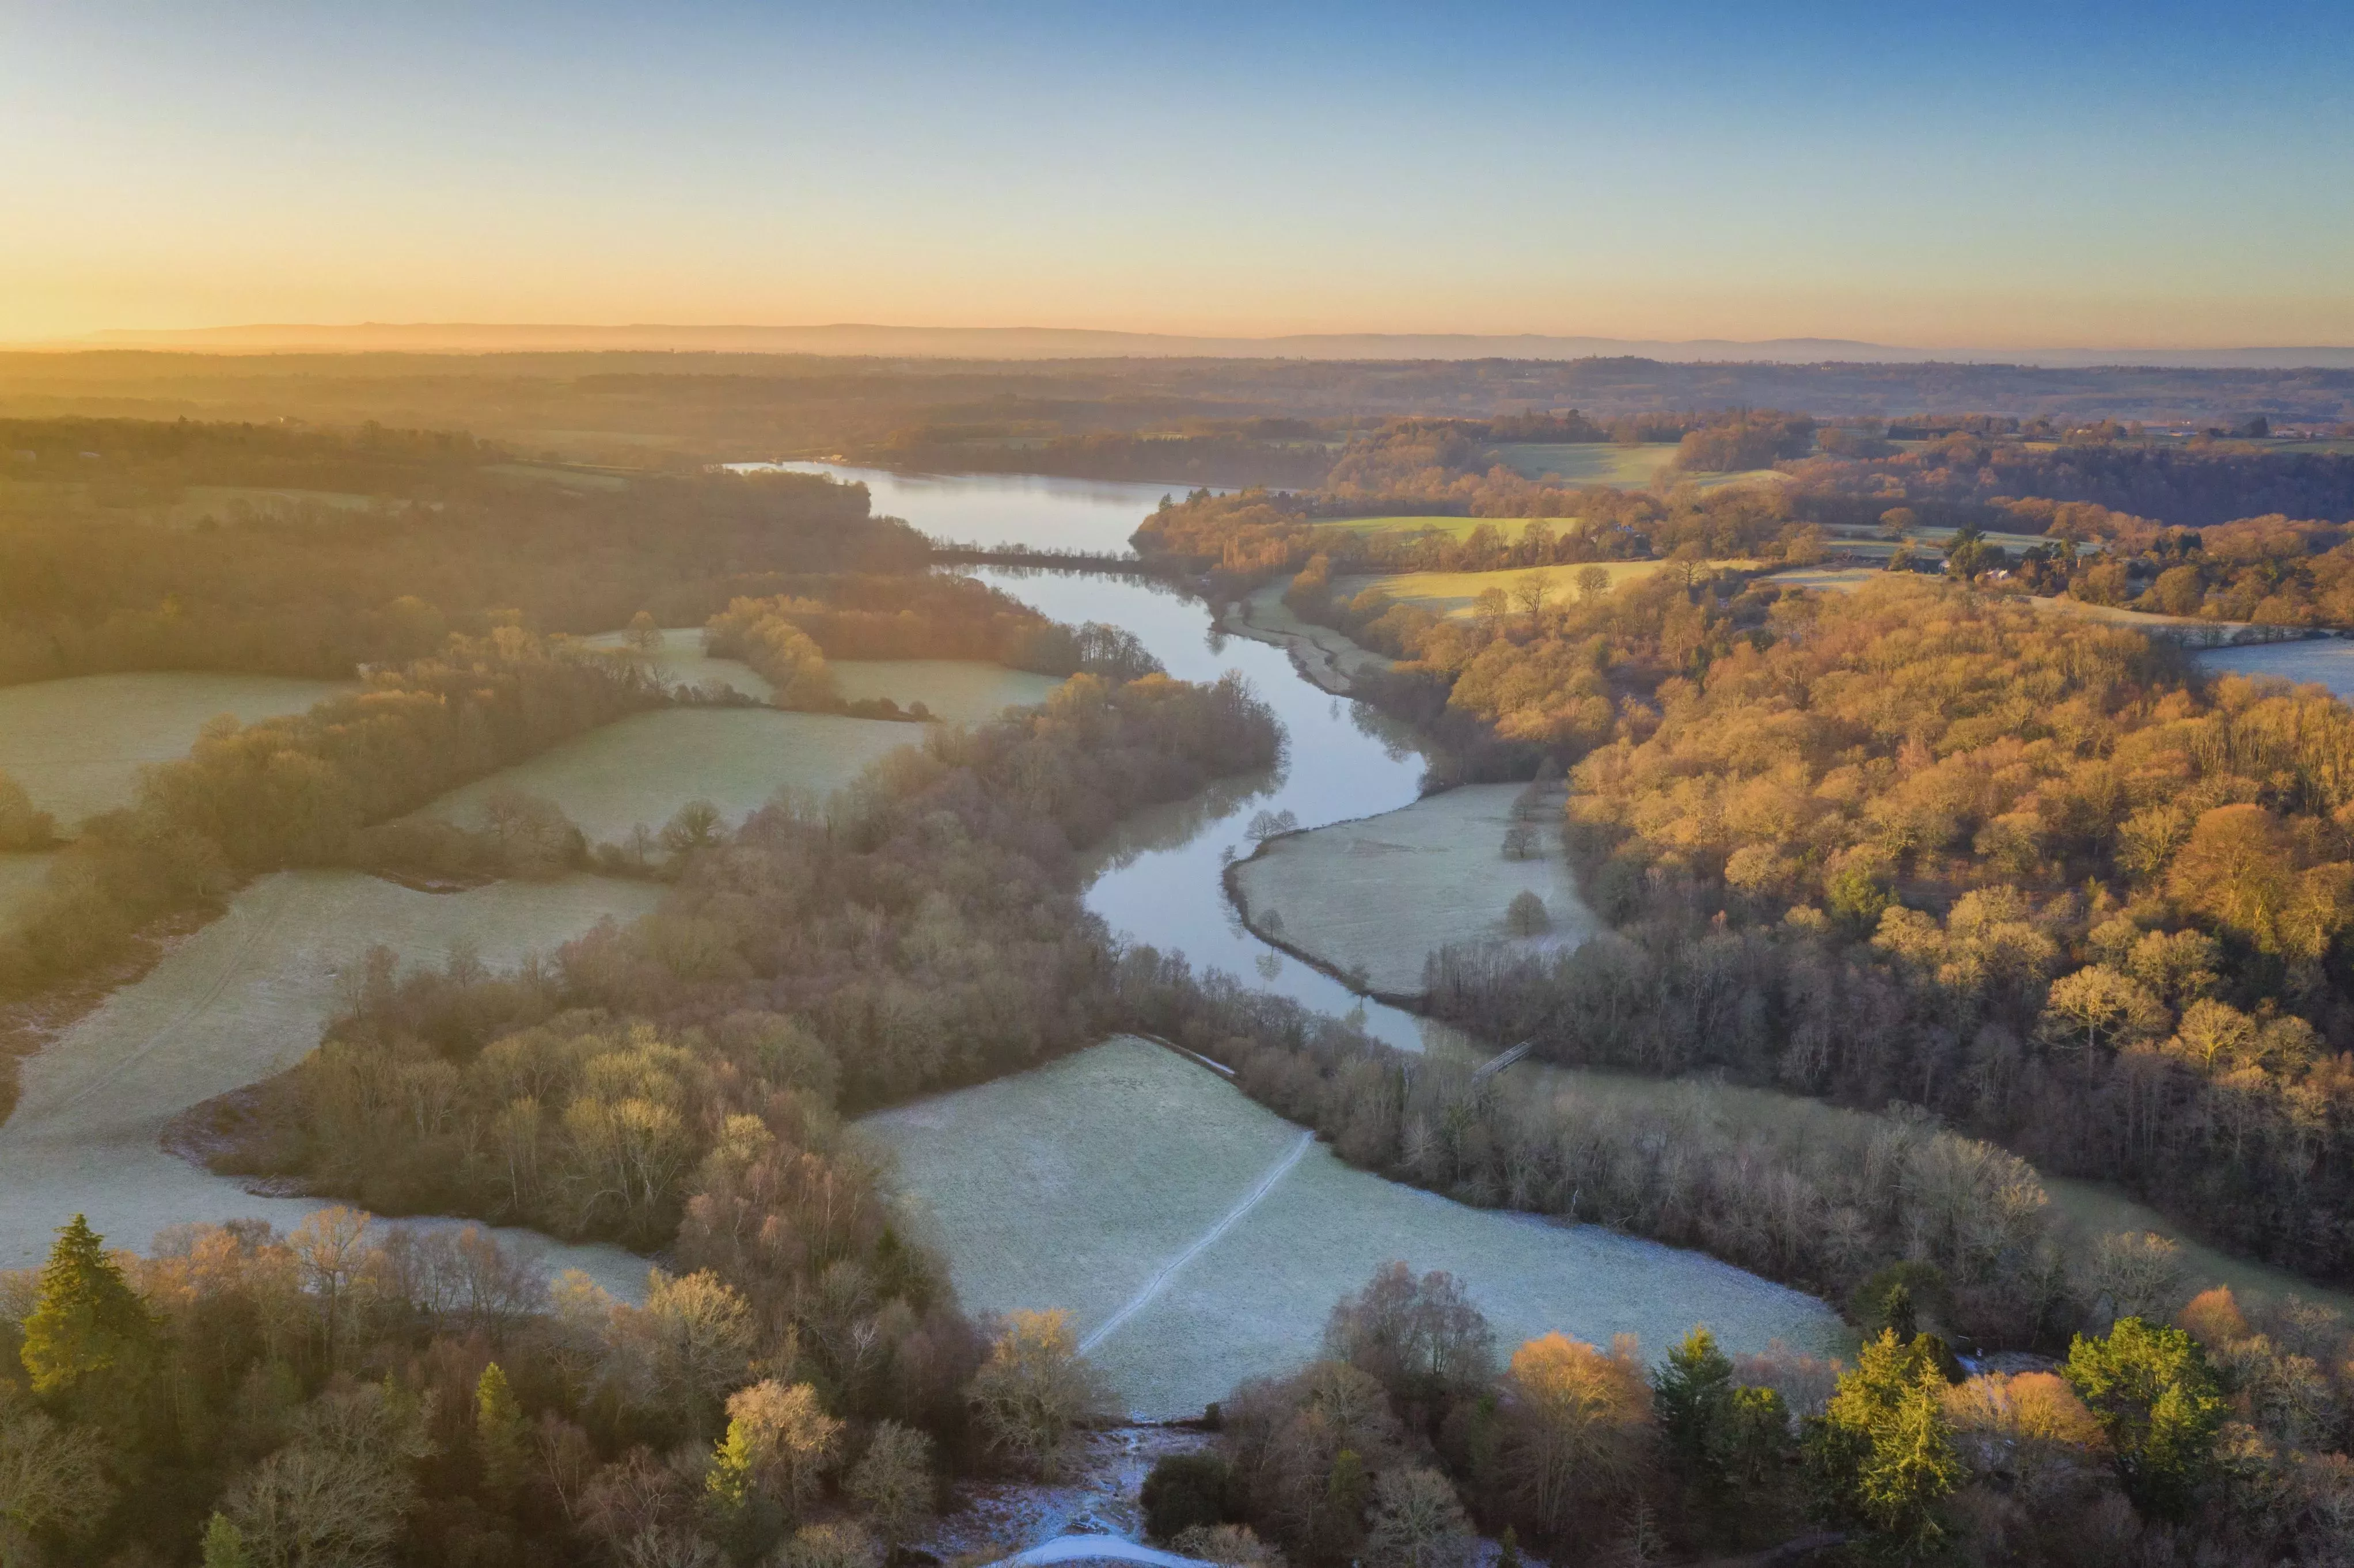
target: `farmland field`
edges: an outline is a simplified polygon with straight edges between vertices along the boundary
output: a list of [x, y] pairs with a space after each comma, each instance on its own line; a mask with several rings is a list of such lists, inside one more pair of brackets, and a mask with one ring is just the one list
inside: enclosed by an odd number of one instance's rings
[[1632, 446], [1597, 443], [1507, 443], [1494, 449], [1500, 461], [1525, 477], [1537, 480], [1551, 472], [1570, 484], [1611, 486], [1621, 489], [1670, 488], [1681, 482], [1695, 482], [1705, 490], [1752, 480], [1776, 481], [1779, 476], [1772, 468], [1721, 473], [1681, 474], [1670, 469], [1680, 449], [1676, 443], [1647, 443]]
[[[411, 961], [439, 961], [454, 944], [470, 944], [493, 965], [553, 948], [609, 915], [628, 919], [652, 907], [660, 891], [650, 885], [578, 875], [549, 883], [502, 883], [457, 895], [428, 895], [353, 872], [286, 872], [262, 878], [239, 894], [225, 915], [173, 948], [146, 977], [119, 991], [22, 1068], [22, 1099], [0, 1133], [0, 1267], [25, 1267], [46, 1253], [53, 1228], [79, 1211], [116, 1245], [142, 1247], [167, 1224], [256, 1214], [287, 1225], [318, 1204], [296, 1199], [258, 1198], [167, 1153], [157, 1143], [166, 1123], [183, 1108], [286, 1069], [313, 1048], [334, 1006], [338, 984], [374, 944], [390, 945]], [[590, 1266], [612, 1289], [642, 1285], [642, 1266], [612, 1248], [567, 1249], [560, 1262]]]
[[[934, 715], [949, 722], [981, 723], [993, 718], [1004, 706], [1039, 703], [1059, 683], [1056, 679], [979, 662], [954, 660], [906, 660], [902, 661], [828, 661], [841, 695], [851, 700], [888, 697], [905, 707], [921, 700]], [[648, 661], [667, 685], [726, 685], [765, 703], [774, 694], [770, 683], [738, 661], [705, 657], [700, 628], [668, 628]], [[592, 645], [610, 649], [625, 646], [622, 633], [609, 633], [587, 640]]]
[[302, 711], [326, 698], [358, 689], [357, 684], [268, 676], [174, 672], [89, 675], [0, 688], [0, 770], [16, 778], [37, 808], [56, 816], [61, 832], [70, 832], [85, 817], [133, 803], [141, 767], [186, 756], [207, 720], [226, 713], [244, 722]]
[[1461, 1275], [1505, 1348], [1553, 1329], [1606, 1344], [1615, 1332], [1637, 1332], [1653, 1355], [1702, 1320], [1734, 1351], [1758, 1351], [1776, 1337], [1815, 1349], [1835, 1330], [1835, 1319], [1817, 1301], [1700, 1255], [1589, 1228], [1469, 1208], [1350, 1169], [1298, 1128], [1250, 1101], [1212, 1072], [1143, 1042], [1120, 1038], [1038, 1071], [876, 1114], [859, 1125], [895, 1152], [902, 1199], [948, 1258], [963, 1304], [976, 1311], [1066, 1307], [1128, 1410], [1148, 1417], [1193, 1414], [1245, 1377], [1282, 1371], [1313, 1357], [1330, 1306], [1392, 1257]]
[[2341, 699], [2354, 698], [2354, 641], [2329, 637], [2209, 651], [2197, 654], [2197, 663], [2209, 673], [2279, 677], [2298, 683], [2321, 683]]
[[[1578, 598], [1577, 576], [1589, 567], [1585, 563], [1485, 572], [1408, 573], [1372, 577], [1351, 577], [1333, 579], [1335, 594], [1352, 595], [1372, 587], [1402, 603], [1410, 603], [1451, 620], [1472, 617], [1479, 594], [1492, 587], [1511, 595], [1517, 584], [1534, 571], [1548, 581], [1551, 603], [1569, 602]], [[1608, 573], [1612, 590], [1659, 572], [1669, 564], [1659, 560], [1626, 560], [1595, 563]], [[1742, 559], [1709, 563], [1711, 567], [1747, 568], [1758, 564]]]
[[468, 826], [478, 824], [486, 800], [503, 789], [515, 789], [550, 799], [594, 842], [620, 842], [638, 822], [658, 829], [688, 800], [708, 800], [733, 823], [787, 789], [829, 795], [889, 750], [923, 741], [927, 729], [919, 725], [750, 708], [673, 708], [636, 715], [573, 738], [531, 759], [451, 791], [424, 809], [424, 814]]
[[1368, 989], [1388, 995], [1419, 993], [1426, 955], [1447, 944], [1510, 938], [1502, 922], [1507, 906], [1517, 893], [1529, 890], [1543, 899], [1553, 920], [1553, 932], [1532, 941], [1548, 947], [1575, 945], [1598, 930], [1560, 853], [1556, 808], [1548, 806], [1535, 836], [1543, 859], [1506, 860], [1500, 847], [1521, 785], [1464, 785], [1380, 816], [1270, 840], [1234, 871], [1250, 926], [1343, 971], [1362, 970]]
[[[738, 661], [706, 658], [703, 652], [704, 632], [701, 628], [663, 628], [661, 644], [645, 655], [646, 662], [665, 684], [698, 687], [716, 684], [728, 686], [764, 704], [773, 696], [773, 687], [766, 679]], [[584, 640], [591, 646], [609, 649], [626, 648], [625, 635], [615, 631]]]
[[951, 723], [981, 724], [995, 718], [1006, 706], [1042, 704], [1060, 683], [1055, 678], [974, 661], [947, 660], [906, 660], [902, 661], [829, 661], [840, 694], [848, 700], [889, 697], [905, 708], [920, 700], [934, 715]]
[[1556, 517], [1541, 519], [1415, 515], [1388, 515], [1321, 521], [1316, 524], [1319, 528], [1363, 534], [1391, 534], [1437, 533], [1460, 541], [1477, 528], [1486, 526], [1499, 532], [1508, 541], [1518, 540], [1532, 521], [1543, 521], [1557, 535], [1581, 529], [1584, 520], [1574, 517]]

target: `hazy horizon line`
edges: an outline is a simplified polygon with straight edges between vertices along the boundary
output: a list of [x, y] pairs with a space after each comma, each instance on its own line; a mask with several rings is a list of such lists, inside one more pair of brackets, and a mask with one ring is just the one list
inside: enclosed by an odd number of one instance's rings
[[1805, 363], [2003, 363], [2058, 368], [2145, 366], [2189, 368], [2354, 368], [2354, 344], [2180, 344], [1908, 345], [1828, 336], [1643, 338], [1556, 333], [1333, 331], [1257, 334], [1175, 333], [1108, 328], [1042, 326], [906, 326], [882, 323], [736, 323], [366, 321], [354, 323], [257, 323], [196, 327], [102, 329], [81, 334], [0, 344], [17, 352], [88, 352], [135, 348], [207, 349], [225, 353], [393, 351], [482, 353], [535, 349], [807, 353], [818, 355], [992, 358], [1161, 357], [1349, 359], [1416, 359], [1639, 357], [1656, 360]]

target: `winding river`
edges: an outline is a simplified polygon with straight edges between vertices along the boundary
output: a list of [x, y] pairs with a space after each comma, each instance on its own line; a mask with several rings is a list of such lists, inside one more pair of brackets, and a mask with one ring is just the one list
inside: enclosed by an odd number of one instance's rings
[[[1413, 736], [1365, 705], [1329, 695], [1307, 679], [1280, 648], [1216, 631], [1200, 602], [1149, 581], [1096, 574], [985, 569], [975, 573], [1060, 621], [1108, 621], [1136, 633], [1177, 677], [1204, 681], [1235, 670], [1274, 708], [1288, 736], [1284, 765], [1269, 777], [1227, 782], [1194, 800], [1150, 810], [1129, 821], [1103, 856], [1087, 900], [1115, 930], [1334, 1014], [1355, 1017], [1370, 1033], [1400, 1047], [1484, 1057], [1495, 1048], [1441, 1023], [1356, 995], [1335, 979], [1262, 942], [1244, 927], [1225, 897], [1221, 874], [1227, 859], [1250, 853], [1250, 821], [1262, 811], [1292, 815], [1283, 826], [1314, 827], [1389, 811], [1416, 800], [1426, 760]], [[1141, 518], [1178, 487], [1006, 476], [907, 476], [822, 463], [774, 465], [867, 483], [875, 508], [940, 539], [1120, 554]], [[2354, 1312], [2354, 1298], [2207, 1245], [2115, 1187], [2045, 1175], [2042, 1181], [2074, 1243], [2115, 1231], [2153, 1230], [2177, 1240], [2192, 1279], [2277, 1295], [2293, 1292]], [[2354, 692], [2354, 643], [2330, 641], [2202, 654], [2211, 664], [2325, 682], [2342, 693]], [[1718, 1096], [1767, 1108], [1780, 1097], [1771, 1090], [1719, 1088]], [[1618, 1076], [1546, 1065], [1537, 1070], [1553, 1083]]]
[[[1405, 1049], [1472, 1048], [1451, 1028], [1354, 994], [1337, 980], [1269, 946], [1246, 929], [1225, 896], [1221, 874], [1227, 860], [1251, 853], [1250, 825], [1263, 814], [1305, 829], [1389, 811], [1416, 800], [1426, 760], [1411, 734], [1365, 705], [1329, 694], [1304, 677], [1281, 648], [1215, 630], [1201, 602], [1148, 580], [1090, 573], [986, 569], [974, 574], [1060, 621], [1105, 621], [1132, 631], [1178, 678], [1207, 682], [1235, 671], [1273, 708], [1287, 735], [1286, 757], [1273, 773], [1225, 783], [1193, 800], [1149, 810], [1128, 821], [1100, 856], [1087, 902], [1117, 932], [1336, 1015], [1355, 1015], [1370, 1033]], [[1144, 515], [1176, 487], [1008, 476], [909, 476], [814, 462], [776, 466], [867, 483], [875, 511], [902, 517], [933, 538], [1119, 555]]]

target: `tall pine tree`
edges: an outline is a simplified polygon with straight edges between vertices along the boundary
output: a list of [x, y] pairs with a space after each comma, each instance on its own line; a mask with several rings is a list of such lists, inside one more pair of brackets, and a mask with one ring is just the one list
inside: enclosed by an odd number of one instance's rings
[[98, 1389], [124, 1393], [136, 1387], [149, 1371], [156, 1330], [149, 1313], [82, 1214], [78, 1214], [61, 1231], [40, 1277], [37, 1305], [25, 1321], [21, 1359], [37, 1394], [75, 1397]]

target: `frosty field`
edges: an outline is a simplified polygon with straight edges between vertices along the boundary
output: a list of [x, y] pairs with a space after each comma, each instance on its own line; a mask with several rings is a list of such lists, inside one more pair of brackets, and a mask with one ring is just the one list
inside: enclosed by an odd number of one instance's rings
[[1119, 1038], [1042, 1070], [876, 1114], [859, 1124], [896, 1154], [898, 1191], [945, 1254], [968, 1309], [1067, 1307], [1129, 1410], [1148, 1417], [1193, 1414], [1245, 1377], [1282, 1371], [1313, 1357], [1331, 1306], [1390, 1258], [1458, 1273], [1495, 1326], [1502, 1350], [1553, 1329], [1606, 1344], [1614, 1332], [1636, 1332], [1653, 1354], [1703, 1320], [1734, 1351], [1760, 1350], [1775, 1337], [1814, 1347], [1836, 1323], [1821, 1303], [1701, 1255], [1590, 1228], [1469, 1208], [1350, 1169], [1298, 1128], [1250, 1101], [1212, 1072], [1144, 1042]]
[[[828, 661], [841, 695], [851, 700], [888, 697], [906, 707], [919, 700], [936, 715], [949, 722], [974, 724], [991, 720], [1006, 705], [1040, 703], [1059, 683], [1054, 678], [974, 661], [947, 660], [904, 660], [900, 661]], [[765, 703], [774, 694], [772, 685], [741, 662], [705, 657], [700, 628], [671, 628], [663, 630], [663, 642], [648, 660], [666, 683], [696, 686], [714, 683], [728, 686]], [[625, 646], [622, 633], [609, 633], [587, 640], [593, 646], [611, 648]]]
[[[408, 961], [439, 961], [454, 943], [468, 942], [493, 965], [553, 948], [608, 915], [629, 919], [652, 906], [660, 890], [647, 884], [580, 876], [547, 883], [503, 883], [456, 895], [424, 894], [352, 872], [288, 872], [262, 878], [239, 894], [226, 914], [176, 947], [143, 979], [117, 991], [44, 1052], [23, 1061], [21, 1103], [0, 1130], [0, 1268], [27, 1266], [47, 1253], [53, 1229], [79, 1211], [116, 1245], [143, 1247], [156, 1231], [170, 1224], [257, 1214], [288, 1225], [319, 1204], [305, 1200], [258, 1198], [164, 1151], [157, 1141], [167, 1121], [187, 1107], [284, 1070], [311, 1050], [334, 1006], [338, 980], [376, 943], [393, 946]], [[583, 1248], [550, 1255], [557, 1266], [587, 1266], [612, 1288], [642, 1288], [643, 1266], [613, 1248]]]
[[536, 757], [448, 793], [424, 809], [424, 814], [468, 826], [479, 822], [485, 802], [500, 790], [514, 789], [548, 798], [593, 842], [620, 842], [639, 822], [658, 829], [689, 800], [708, 800], [733, 823], [787, 789], [825, 795], [854, 779], [875, 759], [901, 746], [922, 743], [926, 731], [917, 725], [748, 708], [673, 708], [636, 715], [571, 739]]
[[1355, 676], [1368, 670], [1388, 670], [1395, 662], [1361, 645], [1338, 630], [1301, 620], [1281, 601], [1285, 585], [1278, 582], [1263, 586], [1240, 603], [1237, 613], [1227, 616], [1222, 623], [1226, 630], [1288, 650], [1313, 683], [1326, 692], [1345, 693]]
[[[703, 652], [704, 631], [699, 628], [663, 628], [661, 643], [642, 656], [665, 684], [696, 686], [713, 684], [727, 686], [765, 704], [773, 694], [773, 685], [746, 664], [737, 661], [707, 658]], [[615, 631], [583, 640], [590, 646], [607, 649], [627, 648], [626, 634]]]
[[141, 767], [186, 756], [207, 720], [227, 713], [244, 722], [306, 710], [320, 700], [357, 689], [356, 683], [250, 675], [164, 672], [82, 676], [0, 688], [0, 770], [16, 779], [37, 808], [57, 817], [59, 832], [69, 833], [88, 816], [133, 803]]
[[1503, 924], [1506, 908], [1520, 891], [1534, 892], [1545, 903], [1553, 928], [1533, 943], [1574, 946], [1599, 929], [1562, 857], [1552, 808], [1533, 825], [1543, 859], [1507, 860], [1500, 847], [1521, 785], [1464, 785], [1383, 815], [1270, 840], [1234, 872], [1249, 926], [1343, 972], [1363, 969], [1369, 990], [1391, 996], [1421, 992], [1426, 956], [1444, 945], [1511, 938]]
[[974, 661], [947, 660], [906, 660], [902, 661], [829, 661], [840, 695], [850, 700], [888, 697], [905, 708], [920, 700], [935, 716], [950, 723], [981, 724], [994, 719], [1006, 706], [1041, 704], [1061, 683], [1055, 678]]

